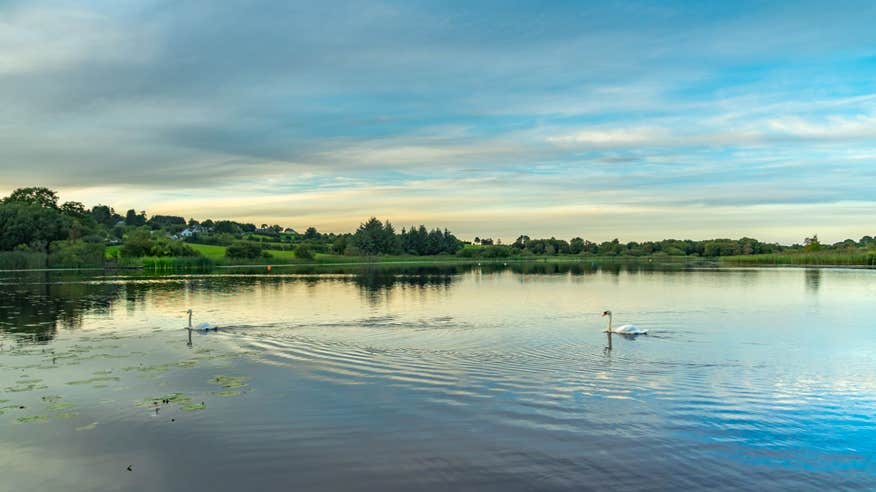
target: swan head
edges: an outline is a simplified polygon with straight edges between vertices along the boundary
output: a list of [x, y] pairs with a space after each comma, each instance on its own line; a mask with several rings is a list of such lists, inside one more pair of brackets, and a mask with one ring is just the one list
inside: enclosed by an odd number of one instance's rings
[[611, 316], [612, 314], [613, 313], [609, 310], [607, 310], [602, 313], [603, 318], [605, 316]]
[[193, 313], [192, 309], [189, 309], [185, 312], [190, 315]]

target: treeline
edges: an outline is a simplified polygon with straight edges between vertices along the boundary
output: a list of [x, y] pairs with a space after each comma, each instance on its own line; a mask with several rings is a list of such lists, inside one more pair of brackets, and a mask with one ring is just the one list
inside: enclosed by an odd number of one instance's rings
[[463, 247], [463, 243], [446, 229], [442, 230], [436, 229], [430, 231], [423, 225], [407, 229], [403, 228], [400, 233], [396, 233], [394, 227], [389, 221], [383, 222], [373, 216], [358, 227], [355, 233], [350, 235], [342, 235], [334, 240], [333, 247], [336, 253], [352, 255], [399, 255], [403, 254], [424, 256], [446, 254], [455, 254]]
[[26, 261], [27, 266], [82, 266], [103, 264], [105, 246], [114, 246], [118, 259], [148, 257], [195, 257], [201, 254], [190, 245], [221, 245], [228, 257], [253, 259], [271, 257], [266, 250], [291, 252], [284, 256], [310, 260], [316, 253], [353, 256], [406, 255], [424, 256], [447, 255], [474, 258], [496, 258], [569, 255], [607, 257], [682, 256], [707, 258], [805, 252], [816, 254], [830, 252], [842, 254], [876, 251], [876, 242], [872, 236], [865, 236], [858, 240], [849, 239], [832, 244], [822, 244], [816, 235], [790, 246], [762, 242], [752, 238], [704, 240], [700, 241], [668, 239], [660, 241], [622, 242], [618, 240], [595, 242], [578, 237], [568, 240], [553, 238], [532, 238], [523, 234], [510, 244], [504, 244], [498, 239], [476, 237], [473, 242], [462, 241], [446, 229], [428, 229], [423, 225], [407, 227], [398, 232], [392, 222], [371, 217], [350, 233], [323, 233], [309, 226], [302, 235], [290, 228], [276, 225], [244, 223], [221, 219], [199, 220], [172, 215], [152, 215], [132, 209], [121, 215], [108, 205], [96, 205], [89, 209], [77, 202], [60, 203], [56, 192], [45, 187], [19, 188], [0, 201], [0, 251], [13, 252]]

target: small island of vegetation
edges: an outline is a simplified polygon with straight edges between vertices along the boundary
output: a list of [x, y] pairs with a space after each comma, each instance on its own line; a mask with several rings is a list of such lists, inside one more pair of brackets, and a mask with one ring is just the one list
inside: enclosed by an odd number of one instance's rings
[[823, 245], [815, 234], [801, 244], [787, 245], [762, 242], [752, 238], [696, 240], [665, 239], [660, 241], [622, 242], [617, 239], [596, 243], [577, 236], [569, 240], [521, 235], [509, 245], [490, 238], [475, 237], [472, 241], [461, 240], [445, 228], [428, 228], [424, 225], [397, 228], [390, 222], [371, 217], [350, 233], [325, 233], [309, 226], [303, 233], [278, 225], [244, 223], [222, 219], [197, 219], [166, 215], [149, 215], [144, 211], [129, 210], [122, 216], [110, 206], [101, 204], [88, 208], [80, 202], [60, 202], [57, 192], [43, 187], [19, 188], [0, 200], [0, 269], [62, 268], [146, 268], [158, 270], [173, 270], [238, 265], [310, 263], [500, 260], [526, 260], [627, 259], [670, 260], [707, 259], [728, 264], [759, 265], [876, 265], [876, 240], [870, 236]]

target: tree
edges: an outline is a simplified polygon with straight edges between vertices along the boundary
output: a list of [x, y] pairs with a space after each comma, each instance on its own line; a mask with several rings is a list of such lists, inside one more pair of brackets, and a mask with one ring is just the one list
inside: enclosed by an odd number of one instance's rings
[[125, 223], [126, 225], [136, 227], [141, 227], [147, 223], [145, 211], [141, 211], [138, 215], [134, 209], [130, 209], [126, 212]]
[[512, 245], [513, 248], [519, 249], [523, 249], [526, 247], [526, 243], [530, 241], [531, 240], [529, 236], [525, 235], [520, 235], [515, 241]]
[[349, 235], [344, 234], [336, 237], [333, 242], [330, 250], [336, 254], [345, 254], [345, 253], [350, 242], [349, 239]]
[[811, 237], [812, 238], [808, 237], [804, 239], [804, 249], [807, 251], [817, 251], [821, 249], [821, 244], [818, 238], [817, 233]]
[[78, 219], [84, 219], [88, 214], [84, 206], [81, 202], [77, 202], [69, 201], [71, 202], [66, 202], [60, 207], [61, 212], [70, 217]]
[[125, 240], [120, 250], [121, 257], [135, 257], [150, 256], [151, 254], [154, 243], [150, 233], [145, 230], [138, 230], [131, 232]]
[[313, 254], [309, 247], [305, 244], [299, 244], [294, 251], [295, 257], [302, 259], [313, 259]]
[[97, 205], [91, 208], [91, 215], [95, 222], [103, 225], [107, 227], [113, 227], [122, 219], [114, 210], [114, 209], [106, 205]]
[[303, 239], [308, 240], [316, 240], [320, 239], [321, 235], [320, 234], [317, 230], [316, 228], [311, 226], [307, 228], [303, 236]]
[[[213, 227], [214, 231], [217, 233], [240, 234], [242, 231], [240, 227], [237, 223], [231, 221], [225, 220], [220, 220], [215, 223]], [[205, 224], [210, 221], [209, 220], [204, 222]]]
[[14, 190], [9, 196], [4, 199], [2, 203], [16, 203], [27, 204], [45, 208], [57, 209], [58, 196], [56, 192], [44, 187], [28, 187]]
[[262, 248], [258, 244], [240, 241], [234, 243], [226, 249], [225, 256], [231, 258], [244, 258], [253, 259], [262, 256]]
[[369, 255], [375, 255], [381, 253], [381, 249], [383, 245], [384, 228], [382, 222], [375, 217], [372, 217], [360, 225], [353, 237], [353, 242], [355, 246], [362, 254]]
[[61, 213], [58, 209], [36, 205], [35, 202], [7, 201], [0, 205], [0, 250], [11, 250], [21, 245], [45, 252], [50, 242], [60, 240], [67, 239], [72, 221], [69, 217]]
[[154, 229], [170, 228], [170, 227], [183, 229], [186, 225], [186, 221], [183, 217], [166, 215], [153, 215], [147, 222], [148, 225]]
[[575, 237], [570, 241], [569, 246], [569, 252], [572, 254], [579, 254], [584, 251], [585, 243], [583, 239], [579, 237]]

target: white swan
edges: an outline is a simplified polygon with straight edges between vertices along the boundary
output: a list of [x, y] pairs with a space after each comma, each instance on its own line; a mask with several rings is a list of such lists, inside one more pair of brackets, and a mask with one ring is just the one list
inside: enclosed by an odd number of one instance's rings
[[217, 331], [218, 327], [207, 322], [202, 322], [195, 326], [192, 326], [192, 309], [187, 310], [188, 316], [188, 325], [187, 329], [197, 331]]
[[649, 330], [640, 328], [632, 324], [628, 324], [612, 328], [612, 311], [604, 311], [602, 316], [609, 316], [608, 326], [605, 332], [615, 333], [623, 335], [638, 335], [647, 334]]

